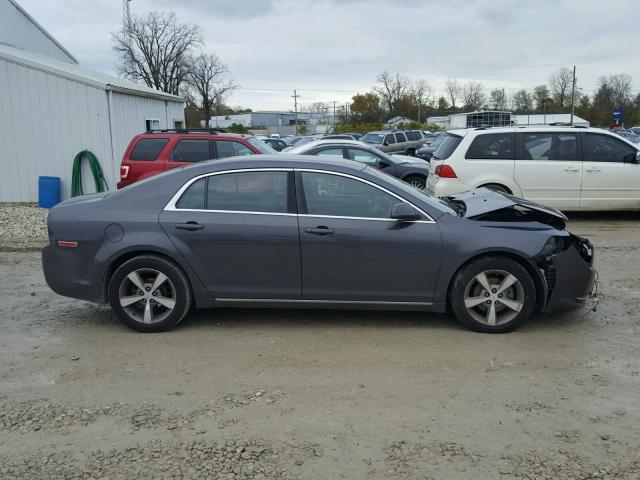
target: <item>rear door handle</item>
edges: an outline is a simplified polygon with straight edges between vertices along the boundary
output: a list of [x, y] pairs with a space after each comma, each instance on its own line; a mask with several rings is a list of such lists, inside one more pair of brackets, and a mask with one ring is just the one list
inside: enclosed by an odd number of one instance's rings
[[565, 169], [564, 170], [564, 171], [569, 172], [579, 172], [580, 170], [576, 168], [567, 168]]
[[305, 231], [307, 233], [319, 235], [323, 236], [333, 234], [334, 230], [324, 226], [318, 226], [320, 227], [312, 228], [306, 228]]
[[602, 169], [594, 168], [589, 168], [591, 169], [586, 169], [587, 172], [600, 172], [601, 170]]
[[189, 231], [202, 230], [205, 226], [194, 221], [188, 221], [190, 222], [183, 223], [179, 223], [174, 225], [175, 228], [181, 230], [187, 230]]

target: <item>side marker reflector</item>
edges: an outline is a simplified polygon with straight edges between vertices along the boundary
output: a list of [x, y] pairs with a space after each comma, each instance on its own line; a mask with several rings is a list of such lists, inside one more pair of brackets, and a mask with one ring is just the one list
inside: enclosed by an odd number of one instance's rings
[[75, 248], [78, 246], [78, 243], [74, 241], [58, 241], [57, 243], [58, 247]]

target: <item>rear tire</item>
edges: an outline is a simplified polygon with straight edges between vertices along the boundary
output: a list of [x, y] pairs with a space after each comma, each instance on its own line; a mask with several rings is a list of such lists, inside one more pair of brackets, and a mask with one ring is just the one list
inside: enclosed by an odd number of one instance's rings
[[417, 188], [423, 190], [426, 188], [426, 178], [422, 176], [418, 175], [411, 175], [405, 178], [404, 177], [404, 181]]
[[411, 156], [415, 156], [416, 149], [414, 148], [408, 148], [405, 152], [406, 155]]
[[186, 315], [191, 308], [192, 300], [192, 293], [188, 279], [183, 271], [172, 262], [162, 257], [151, 255], [140, 255], [125, 262], [116, 269], [109, 283], [108, 294], [110, 304], [117, 317], [129, 327], [140, 332], [159, 332], [168, 330], [176, 326]]
[[450, 305], [460, 323], [472, 330], [487, 333], [503, 333], [513, 331], [530, 317], [536, 304], [536, 291], [534, 283], [526, 269], [514, 260], [505, 257], [491, 256], [476, 259], [459, 271], [455, 276], [450, 289]]

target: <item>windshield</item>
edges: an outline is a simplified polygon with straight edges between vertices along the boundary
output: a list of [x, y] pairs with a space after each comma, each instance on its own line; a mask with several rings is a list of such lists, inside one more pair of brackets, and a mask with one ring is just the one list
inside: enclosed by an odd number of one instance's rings
[[448, 134], [440, 137], [434, 143], [440, 139], [439, 147], [433, 152], [433, 157], [439, 160], [443, 160], [449, 158], [456, 149], [463, 138], [455, 135]]
[[273, 154], [277, 153], [275, 150], [268, 145], [262, 141], [254, 137], [249, 137], [248, 142], [253, 146], [262, 154]]
[[383, 141], [384, 136], [383, 134], [375, 133], [369, 133], [363, 136], [361, 140], [362, 141], [366, 143], [377, 144], [381, 144]]
[[420, 189], [416, 188], [405, 182], [395, 177], [380, 171], [374, 167], [367, 166], [366, 169], [367, 173], [377, 177], [386, 182], [391, 183], [400, 190], [407, 193], [418, 196], [424, 201], [441, 211], [456, 216], [458, 215], [457, 211], [450, 206], [448, 202], [433, 196]]

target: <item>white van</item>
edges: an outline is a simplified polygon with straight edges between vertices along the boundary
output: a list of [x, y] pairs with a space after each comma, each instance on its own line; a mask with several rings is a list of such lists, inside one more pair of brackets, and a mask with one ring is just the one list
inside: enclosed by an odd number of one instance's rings
[[470, 130], [450, 130], [446, 139], [434, 153], [431, 161], [426, 191], [438, 197], [447, 196], [479, 187], [487, 187], [563, 210], [640, 210], [640, 151], [636, 145], [608, 131], [596, 128], [560, 126], [472, 128]]

